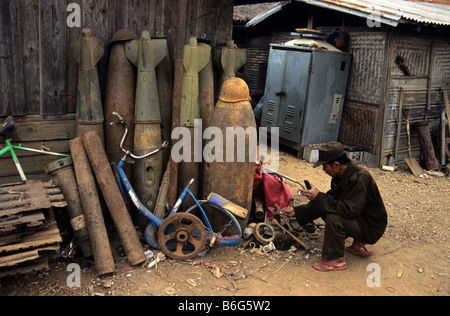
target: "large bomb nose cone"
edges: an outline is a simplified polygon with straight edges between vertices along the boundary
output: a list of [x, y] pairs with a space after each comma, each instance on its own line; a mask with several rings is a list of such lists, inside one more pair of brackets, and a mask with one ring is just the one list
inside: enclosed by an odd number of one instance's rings
[[224, 102], [231, 103], [243, 101], [250, 101], [251, 99], [248, 86], [244, 80], [235, 77], [227, 80], [221, 88], [219, 96], [219, 100]]
[[119, 41], [125, 41], [138, 39], [137, 35], [132, 31], [128, 29], [119, 29], [112, 37], [110, 40], [110, 44], [111, 43]]

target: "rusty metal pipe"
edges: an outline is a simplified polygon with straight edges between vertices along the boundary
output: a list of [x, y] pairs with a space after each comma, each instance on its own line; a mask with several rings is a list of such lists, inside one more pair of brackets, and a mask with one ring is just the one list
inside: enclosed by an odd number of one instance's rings
[[124, 247], [128, 260], [131, 265], [136, 265], [146, 260], [142, 246], [139, 240], [121, 194], [104, 150], [99, 136], [94, 130], [83, 135], [82, 139], [93, 170], [114, 223]]
[[45, 169], [46, 173], [49, 174], [52, 180], [60, 189], [67, 203], [67, 207], [68, 217], [76, 239], [78, 242], [82, 253], [84, 257], [88, 257], [92, 256], [92, 251], [89, 240], [89, 234], [86, 225], [86, 221], [81, 202], [73, 168], [73, 164], [71, 156], [66, 158], [60, 159], [47, 165]]
[[94, 258], [96, 271], [99, 275], [103, 275], [115, 272], [114, 261], [105, 225], [101, 207], [97, 191], [95, 180], [93, 176], [91, 167], [82, 142], [82, 139], [78, 137], [73, 139], [69, 142], [80, 196], [81, 203], [83, 207], [87, 227], [89, 234], [92, 251]]

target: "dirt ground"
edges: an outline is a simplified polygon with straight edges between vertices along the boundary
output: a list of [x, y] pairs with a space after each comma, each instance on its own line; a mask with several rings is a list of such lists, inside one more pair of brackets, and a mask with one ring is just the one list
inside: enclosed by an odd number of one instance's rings
[[[93, 266], [81, 270], [80, 287], [69, 287], [67, 282], [73, 270], [66, 271], [70, 262], [60, 258], [52, 261], [48, 271], [0, 279], [0, 294], [4, 296], [217, 296], [301, 296], [305, 295], [346, 296], [350, 295], [365, 296], [448, 296], [450, 292], [450, 273], [449, 212], [450, 178], [428, 177], [415, 177], [407, 170], [392, 172], [383, 171], [377, 168], [368, 168], [378, 184], [388, 212], [388, 226], [385, 234], [378, 243], [367, 248], [376, 252], [375, 257], [363, 258], [347, 253], [348, 270], [335, 272], [319, 272], [312, 269], [312, 264], [321, 258], [323, 228], [320, 224], [316, 235], [304, 233], [299, 237], [311, 246], [307, 253], [301, 248], [288, 251], [275, 250], [271, 252], [259, 254], [251, 250], [234, 247], [215, 247], [204, 256], [188, 261], [162, 260], [153, 269], [147, 266], [131, 267], [123, 255], [116, 254], [116, 274], [99, 278]], [[312, 164], [295, 158], [293, 153], [280, 153], [279, 172], [299, 180], [307, 179], [322, 191], [328, 190], [331, 178], [320, 169], [313, 169]], [[296, 203], [306, 203], [303, 197], [296, 197]], [[287, 181], [296, 196], [296, 186]]]

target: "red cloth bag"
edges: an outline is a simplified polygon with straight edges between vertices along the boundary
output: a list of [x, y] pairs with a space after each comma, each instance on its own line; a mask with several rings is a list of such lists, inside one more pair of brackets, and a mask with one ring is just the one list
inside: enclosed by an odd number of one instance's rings
[[290, 205], [290, 202], [293, 194], [291, 190], [284, 182], [268, 173], [262, 172], [260, 166], [257, 164], [255, 167], [254, 182], [253, 189], [254, 191], [258, 189], [259, 185], [263, 185], [265, 204], [268, 211], [267, 217], [270, 221], [274, 218], [273, 211], [276, 203], [280, 209], [282, 209]]

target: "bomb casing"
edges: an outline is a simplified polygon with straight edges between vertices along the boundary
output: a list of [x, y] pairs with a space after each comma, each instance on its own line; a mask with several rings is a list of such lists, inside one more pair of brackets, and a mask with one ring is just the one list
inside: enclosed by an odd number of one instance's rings
[[99, 134], [104, 145], [104, 132], [103, 128], [104, 118], [103, 111], [100, 88], [97, 69], [97, 64], [104, 53], [104, 38], [92, 36], [90, 27], [82, 27], [81, 36], [72, 37], [72, 52], [74, 60], [79, 64], [78, 75], [77, 98], [76, 114], [77, 128], [76, 136], [80, 137], [85, 133], [92, 130], [96, 130]]
[[[135, 154], [141, 156], [155, 148], [160, 147], [162, 143], [161, 126], [161, 115], [156, 77], [156, 67], [168, 54], [166, 39], [151, 39], [148, 31], [143, 31], [139, 40], [134, 40], [126, 43], [126, 56], [137, 68], [134, 126], [134, 146]], [[161, 151], [146, 158], [137, 160], [133, 168], [133, 178], [135, 191], [142, 203], [151, 211], [154, 209], [163, 175], [163, 155]], [[135, 221], [140, 225], [144, 225], [149, 221], [140, 213], [135, 215]]]
[[[114, 111], [120, 113], [129, 128], [128, 132], [128, 136], [123, 143], [123, 147], [127, 149], [133, 148], [134, 128], [134, 115], [136, 87], [136, 68], [127, 58], [125, 52], [125, 42], [130, 40], [137, 39], [137, 36], [131, 31], [127, 29], [119, 29], [113, 36], [110, 42], [111, 48], [106, 83], [104, 108], [105, 124], [104, 128], [105, 134], [105, 148], [110, 163], [118, 163], [124, 154], [120, 149], [120, 142], [123, 135], [123, 129], [120, 124], [116, 124], [117, 118], [112, 114]], [[132, 165], [128, 164], [124, 166], [124, 171], [131, 182], [132, 180]]]
[[225, 81], [236, 76], [236, 72], [245, 65], [246, 61], [246, 49], [237, 48], [233, 40], [227, 42], [226, 46], [219, 47], [215, 47], [213, 55], [214, 60], [214, 64], [220, 69], [219, 82], [218, 88], [220, 89]]
[[[184, 46], [184, 56], [183, 63], [184, 67], [182, 87], [182, 99], [180, 109], [180, 126], [186, 127], [190, 130], [191, 140], [182, 140], [194, 144], [195, 140], [194, 133], [194, 120], [201, 118], [201, 113], [199, 97], [200, 91], [199, 83], [200, 77], [200, 72], [210, 63], [211, 57], [211, 49], [209, 45], [198, 45], [196, 37], [191, 37], [188, 44]], [[195, 179], [190, 189], [195, 196], [198, 196], [199, 188], [200, 163], [195, 161], [194, 153], [192, 150], [190, 161], [183, 161], [179, 163], [178, 184], [178, 195], [182, 192], [184, 188], [191, 179]]]
[[[210, 125], [220, 129], [226, 138], [224, 142], [215, 146], [213, 150], [218, 158], [206, 163], [205, 166], [203, 182], [203, 198], [206, 198], [212, 192], [220, 195], [232, 202], [250, 211], [252, 201], [254, 173], [256, 153], [256, 125], [255, 120], [250, 102], [250, 98], [248, 86], [242, 79], [236, 78], [231, 78], [225, 82], [221, 89], [218, 101], [214, 110], [210, 121]], [[234, 131], [241, 130], [246, 132], [241, 135], [243, 139], [239, 140], [239, 136], [233, 134], [229, 140], [230, 134], [228, 130]], [[239, 221], [242, 227], [246, 227], [248, 221], [248, 217]], [[239, 150], [244, 149], [245, 157], [239, 157]], [[212, 142], [217, 140], [211, 140], [206, 143], [205, 148]], [[220, 219], [210, 221], [220, 224]], [[227, 146], [231, 141], [233, 142], [231, 147]], [[212, 214], [213, 217], [218, 214]], [[234, 152], [226, 152], [230, 150]]]

